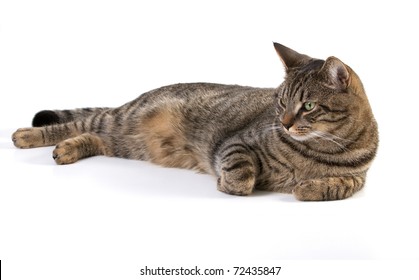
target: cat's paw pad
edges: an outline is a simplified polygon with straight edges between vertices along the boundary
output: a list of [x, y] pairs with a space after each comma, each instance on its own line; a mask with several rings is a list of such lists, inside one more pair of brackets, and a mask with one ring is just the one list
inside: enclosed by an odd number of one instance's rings
[[42, 144], [44, 140], [42, 132], [38, 129], [34, 128], [21, 128], [14, 132], [12, 136], [12, 140], [15, 146], [19, 148], [32, 148], [42, 146]]
[[301, 182], [293, 189], [293, 193], [295, 197], [299, 200], [306, 201], [319, 201], [324, 200], [322, 189], [318, 181], [314, 180], [306, 180]]
[[78, 148], [72, 140], [65, 140], [57, 145], [54, 150], [53, 153], [53, 158], [57, 164], [63, 165], [64, 164], [70, 164], [76, 162], [79, 158]]

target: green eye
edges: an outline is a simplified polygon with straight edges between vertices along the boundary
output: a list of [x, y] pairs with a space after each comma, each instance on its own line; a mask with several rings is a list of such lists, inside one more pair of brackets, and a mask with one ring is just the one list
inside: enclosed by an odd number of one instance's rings
[[305, 102], [303, 105], [305, 110], [308, 111], [309, 111], [313, 110], [316, 105], [316, 103], [314, 102]]

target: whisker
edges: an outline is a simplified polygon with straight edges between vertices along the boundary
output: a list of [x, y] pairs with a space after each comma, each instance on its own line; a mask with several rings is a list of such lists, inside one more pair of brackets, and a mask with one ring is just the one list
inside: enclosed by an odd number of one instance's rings
[[279, 130], [283, 129], [283, 127], [278, 125], [268, 124], [270, 125], [266, 125], [266, 127], [261, 127], [260, 130], [262, 133], [267, 133], [271, 131]]
[[331, 142], [335, 144], [344, 151], [348, 149], [342, 144], [336, 141], [335, 139], [345, 141], [352, 142], [352, 141], [341, 138], [329, 133], [318, 131], [315, 131], [311, 132], [314, 136]]
[[[307, 136], [309, 137], [305, 140], [307, 140], [311, 139], [313, 141], [320, 142], [316, 139], [322, 139], [332, 143], [338, 147], [343, 151], [347, 151], [348, 150], [345, 145], [345, 144], [354, 142], [351, 140], [345, 139], [330, 133], [321, 131], [311, 131]], [[261, 133], [268, 133], [272, 131], [281, 130], [283, 130], [283, 126], [276, 124], [268, 124], [268, 125], [261, 127], [260, 130]]]
[[333, 138], [334, 139], [340, 140], [346, 142], [351, 143], [355, 142], [352, 140], [346, 139], [327, 132], [318, 131], [318, 133], [319, 133], [324, 136]]

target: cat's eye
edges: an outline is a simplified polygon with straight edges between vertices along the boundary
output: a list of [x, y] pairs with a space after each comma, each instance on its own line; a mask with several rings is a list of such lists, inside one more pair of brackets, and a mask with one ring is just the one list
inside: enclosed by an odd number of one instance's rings
[[317, 103], [313, 102], [308, 101], [310, 102], [305, 102], [303, 105], [305, 110], [308, 111], [310, 111], [314, 109], [316, 105], [316, 104]]
[[280, 98], [279, 103], [283, 108], [286, 108], [286, 106], [283, 98]]

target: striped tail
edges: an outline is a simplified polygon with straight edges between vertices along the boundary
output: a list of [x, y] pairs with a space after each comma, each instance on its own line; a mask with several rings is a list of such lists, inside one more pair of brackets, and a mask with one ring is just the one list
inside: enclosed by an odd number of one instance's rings
[[110, 108], [103, 107], [101, 108], [83, 108], [71, 110], [44, 110], [36, 113], [32, 121], [32, 127], [40, 127], [55, 124], [60, 124], [78, 120], [84, 119], [88, 117], [110, 109]]

